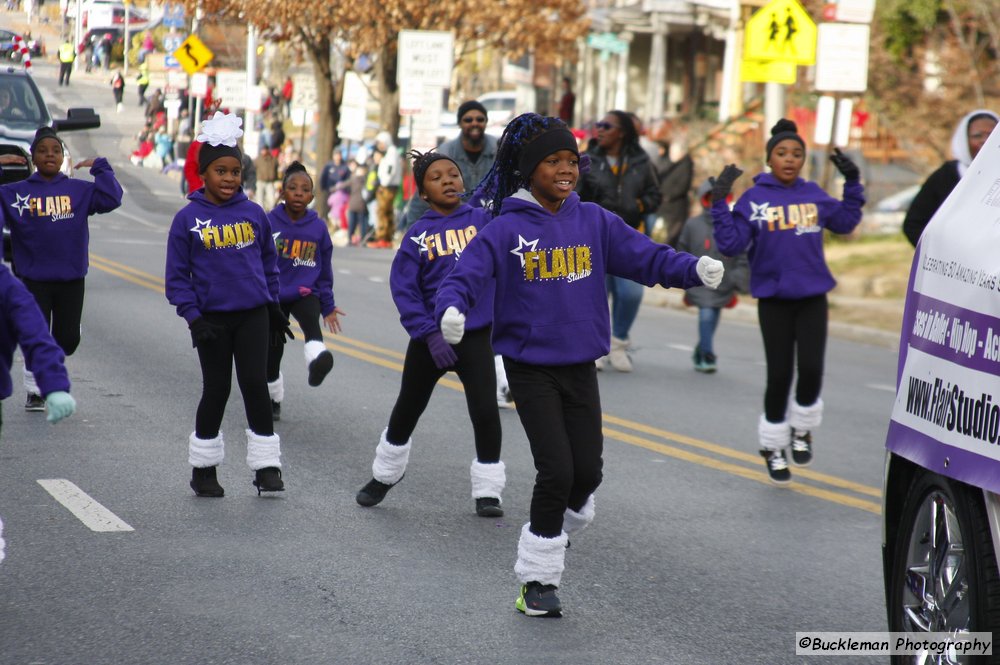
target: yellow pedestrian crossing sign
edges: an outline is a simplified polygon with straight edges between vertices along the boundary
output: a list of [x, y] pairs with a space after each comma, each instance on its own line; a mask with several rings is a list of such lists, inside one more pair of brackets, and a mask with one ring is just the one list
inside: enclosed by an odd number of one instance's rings
[[189, 74], [194, 74], [202, 70], [214, 57], [213, 52], [194, 34], [188, 36], [172, 54], [177, 60], [184, 70]]
[[816, 57], [817, 28], [815, 23], [797, 0], [772, 0], [753, 15], [746, 24], [744, 40], [744, 59], [759, 61], [779, 61], [803, 65], [814, 65]]

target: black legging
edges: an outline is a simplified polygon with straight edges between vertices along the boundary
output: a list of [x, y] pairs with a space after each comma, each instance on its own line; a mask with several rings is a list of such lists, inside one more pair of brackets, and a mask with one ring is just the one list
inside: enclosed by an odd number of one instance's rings
[[765, 418], [770, 422], [779, 423], [784, 421], [796, 363], [798, 377], [795, 392], [795, 401], [802, 406], [812, 406], [820, 396], [823, 375], [828, 316], [827, 298], [824, 294], [803, 299], [787, 300], [764, 297], [758, 301], [758, 318], [763, 340], [767, 367], [767, 381], [764, 399]]
[[[476, 456], [479, 463], [488, 464], [498, 462], [500, 458], [502, 433], [496, 397], [496, 374], [494, 356], [490, 342], [491, 327], [467, 332], [462, 341], [453, 347], [458, 357], [454, 370], [463, 384], [469, 413], [474, 432]], [[435, 365], [426, 342], [411, 339], [406, 352], [399, 394], [390, 416], [386, 436], [387, 441], [401, 446], [408, 441], [428, 403], [436, 383], [446, 372]]]
[[206, 321], [224, 327], [225, 332], [215, 340], [196, 346], [203, 375], [203, 390], [196, 414], [196, 436], [201, 439], [213, 439], [218, 436], [231, 388], [233, 366], [235, 361], [237, 380], [243, 399], [249, 429], [259, 436], [270, 436], [274, 434], [270, 401], [266, 380], [266, 362], [269, 333], [269, 316], [265, 306], [252, 309], [230, 312], [204, 313]]
[[78, 347], [81, 339], [81, 322], [85, 289], [84, 285], [85, 279], [61, 282], [22, 280], [35, 299], [51, 331], [52, 336], [67, 356], [72, 355]]
[[[310, 295], [290, 303], [282, 303], [281, 307], [286, 316], [293, 315], [303, 332], [306, 341], [322, 341], [322, 331], [320, 323], [321, 308], [319, 300], [315, 295]], [[267, 367], [267, 382], [275, 382], [279, 377], [280, 369], [285, 343], [285, 339], [283, 335], [280, 343], [273, 343], [269, 344]]]
[[504, 358], [508, 383], [530, 446], [537, 473], [530, 506], [530, 531], [536, 535], [551, 538], [561, 535], [565, 508], [579, 512], [602, 481], [603, 449], [602, 416], [596, 368], [593, 362], [564, 366], [542, 366], [526, 364]]

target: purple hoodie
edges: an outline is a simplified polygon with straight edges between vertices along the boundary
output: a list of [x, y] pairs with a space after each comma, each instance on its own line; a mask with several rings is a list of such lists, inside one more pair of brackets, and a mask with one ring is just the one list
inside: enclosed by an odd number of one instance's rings
[[754, 176], [755, 185], [741, 195], [731, 213], [724, 200], [715, 202], [711, 208], [717, 246], [725, 256], [735, 256], [748, 250], [751, 294], [756, 298], [799, 299], [827, 293], [836, 283], [826, 264], [823, 249], [823, 228], [841, 234], [848, 234], [860, 223], [864, 202], [863, 187], [859, 181], [845, 182], [842, 202], [831, 197], [815, 183], [798, 178], [790, 185], [784, 185], [768, 172]]
[[189, 324], [206, 312], [224, 312], [246, 310], [278, 301], [279, 285], [275, 248], [267, 215], [259, 205], [249, 201], [242, 190], [220, 205], [213, 204], [204, 197], [204, 190], [200, 189], [188, 195], [190, 202], [175, 215], [168, 237], [165, 276], [165, 291], [168, 300]]
[[[422, 340], [438, 329], [434, 313], [434, 301], [438, 288], [447, 275], [453, 270], [466, 247], [489, 220], [485, 210], [463, 204], [447, 216], [428, 209], [407, 231], [394, 258], [390, 274], [390, 289], [403, 326], [413, 339]], [[493, 316], [493, 280], [487, 280], [483, 285], [484, 291], [477, 299], [476, 303], [467, 316], [466, 328], [470, 330], [481, 329], [491, 324]]]
[[38, 281], [69, 281], [84, 278], [88, 270], [89, 229], [88, 219], [91, 214], [109, 212], [121, 206], [123, 192], [106, 158], [96, 158], [90, 172], [94, 177], [94, 182], [68, 177], [61, 172], [48, 181], [36, 172], [24, 180], [0, 186], [0, 205], [3, 211], [3, 222], [10, 229], [13, 257], [19, 275], [23, 278]]
[[12, 395], [12, 384], [10, 374], [14, 349], [20, 344], [28, 370], [32, 371], [43, 396], [56, 391], [70, 391], [70, 382], [64, 365], [65, 355], [49, 332], [49, 328], [33, 296], [5, 265], [0, 264], [0, 400]]
[[275, 207], [268, 215], [277, 254], [277, 264], [280, 276], [280, 302], [289, 303], [302, 299], [299, 287], [308, 287], [320, 300], [322, 316], [328, 316], [335, 308], [333, 289], [332, 258], [333, 246], [327, 227], [314, 210], [308, 209], [299, 221], [290, 220], [283, 203]]
[[594, 203], [582, 203], [574, 192], [553, 215], [522, 191], [503, 200], [501, 214], [489, 223], [463, 253], [457, 265], [438, 290], [434, 319], [438, 322], [449, 305], [467, 314], [487, 281], [496, 277], [494, 312], [493, 345], [495, 352], [521, 362], [538, 365], [566, 365], [593, 361], [610, 352], [610, 319], [604, 275], [617, 275], [650, 286], [654, 284], [684, 288], [701, 285], [694, 256], [657, 243]]

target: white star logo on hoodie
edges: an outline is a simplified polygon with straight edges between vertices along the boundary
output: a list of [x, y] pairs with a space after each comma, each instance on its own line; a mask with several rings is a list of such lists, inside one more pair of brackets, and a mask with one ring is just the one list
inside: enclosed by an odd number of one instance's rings
[[16, 202], [11, 204], [11, 207], [17, 209], [19, 213], [19, 216], [23, 216], [24, 210], [31, 208], [29, 201], [29, 195], [24, 195], [23, 197], [19, 194], [15, 194], [16, 198]]
[[514, 249], [510, 250], [510, 253], [519, 257], [522, 269], [525, 265], [525, 261], [523, 253], [526, 248], [528, 248], [532, 251], [536, 251], [536, 247], [538, 240], [528, 241], [519, 235], [518, 238], [519, 245]]
[[751, 201], [750, 203], [752, 211], [749, 221], [753, 222], [755, 221], [761, 224], [765, 223], [769, 221], [769, 202], [765, 202], [759, 205], [754, 203]]
[[198, 235], [199, 239], [204, 240], [202, 233], [202, 231], [210, 225], [212, 220], [211, 219], [203, 220], [205, 221], [195, 218], [196, 223], [195, 226], [190, 229], [190, 233], [191, 232]]
[[426, 230], [418, 236], [411, 236], [409, 239], [418, 245], [419, 249], [419, 253], [428, 253], [428, 248], [426, 242], [426, 234], [427, 234]]

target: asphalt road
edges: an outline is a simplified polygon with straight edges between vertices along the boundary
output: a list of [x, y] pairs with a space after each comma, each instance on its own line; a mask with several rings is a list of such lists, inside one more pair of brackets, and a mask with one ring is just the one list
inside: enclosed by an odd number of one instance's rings
[[473, 450], [464, 399], [453, 375], [441, 382], [416, 432], [407, 476], [379, 508], [361, 509], [352, 497], [370, 476], [371, 457], [397, 392], [406, 339], [387, 290], [391, 252], [345, 247], [334, 252], [337, 303], [346, 313], [343, 334], [326, 338], [337, 364], [321, 388], [307, 387], [300, 338], [285, 353], [286, 398], [277, 432], [282, 436], [286, 493], [258, 498], [245, 463], [245, 419], [235, 386], [224, 423], [227, 454], [220, 473], [225, 499], [197, 499], [188, 487], [187, 443], [200, 390], [200, 373], [185, 325], [162, 296], [166, 228], [183, 202], [174, 179], [128, 164], [137, 109], [115, 115], [104, 78], [77, 77], [69, 89], [54, 88], [55, 70], [42, 64], [35, 74], [57, 108], [94, 103], [106, 122], [100, 131], [67, 135], [75, 156], [109, 156], [127, 192], [122, 210], [92, 219], [92, 267], [88, 280], [82, 344], [68, 364], [80, 410], [54, 427], [40, 414], [23, 412], [20, 388], [5, 403], [0, 459], [0, 513], [5, 523], [7, 558], [0, 566], [0, 665], [419, 663], [711, 664], [877, 662], [874, 658], [795, 657], [795, 631], [883, 631], [885, 626], [880, 557], [880, 490], [884, 437], [893, 395], [896, 355], [883, 347], [832, 338], [828, 347], [824, 425], [815, 433], [816, 462], [785, 489], [771, 486], [756, 448], [756, 422], [762, 406], [763, 356], [758, 329], [724, 316], [717, 341], [720, 369], [714, 376], [695, 374], [689, 361], [697, 323], [690, 313], [645, 306], [633, 331], [636, 372], [600, 374], [605, 420], [605, 481], [596, 496], [597, 518], [590, 529], [573, 538], [560, 594], [566, 610], [562, 619], [529, 619], [514, 611], [517, 533], [527, 517], [534, 471], [516, 412], [501, 412], [508, 479], [502, 519], [476, 518], [467, 478]]

